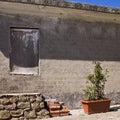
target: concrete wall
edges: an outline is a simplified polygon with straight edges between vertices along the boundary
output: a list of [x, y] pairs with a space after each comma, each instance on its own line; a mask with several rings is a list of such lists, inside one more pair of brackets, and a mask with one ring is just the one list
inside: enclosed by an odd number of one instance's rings
[[[102, 62], [103, 67], [108, 68], [110, 76], [106, 85], [105, 91], [106, 95], [112, 97], [113, 101], [112, 103], [120, 103], [120, 76], [119, 78], [120, 70], [120, 39], [120, 14], [113, 14], [103, 13], [91, 11], [81, 10], [66, 8], [61, 8], [46, 6], [26, 4], [14, 3], [0, 2], [0, 94], [15, 93], [34, 93], [38, 92], [44, 94], [46, 97], [55, 98], [61, 101], [64, 101], [65, 103], [70, 109], [75, 108], [80, 108], [79, 100], [83, 97], [83, 92], [82, 90], [85, 86], [86, 76], [93, 71], [93, 67], [92, 60], [98, 60]], [[14, 27], [39, 28], [40, 34], [39, 49], [40, 47], [39, 56], [39, 65], [40, 75], [35, 76], [27, 75], [9, 75], [9, 58], [10, 36], [10, 27]]]

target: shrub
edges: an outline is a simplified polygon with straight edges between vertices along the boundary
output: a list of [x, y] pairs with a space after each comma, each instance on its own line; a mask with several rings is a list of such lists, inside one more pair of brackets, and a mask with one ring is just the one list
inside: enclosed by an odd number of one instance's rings
[[85, 94], [88, 100], [95, 100], [104, 99], [104, 93], [105, 83], [107, 80], [108, 75], [107, 77], [108, 70], [106, 69], [104, 74], [103, 71], [103, 70], [101, 66], [101, 63], [97, 61], [95, 61], [94, 64], [95, 64], [94, 68], [94, 72], [95, 73], [91, 74], [88, 75], [86, 83], [87, 83], [86, 89], [84, 89]]

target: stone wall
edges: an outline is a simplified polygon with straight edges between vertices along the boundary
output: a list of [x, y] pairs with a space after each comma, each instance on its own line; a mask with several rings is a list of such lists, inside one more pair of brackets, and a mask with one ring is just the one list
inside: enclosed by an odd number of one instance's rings
[[[120, 33], [120, 14], [111, 14], [92, 11], [76, 9], [56, 7], [38, 5], [26, 4], [7, 2], [0, 2], [0, 94], [17, 93], [41, 93], [45, 96], [58, 99], [59, 101], [63, 101], [68, 107], [70, 109], [80, 108], [80, 99], [84, 97], [83, 90], [86, 84], [86, 76], [92, 72], [93, 66], [92, 61], [97, 60], [101, 61], [103, 68], [108, 68], [110, 76], [106, 84], [105, 93], [107, 97], [112, 97], [112, 103], [116, 104], [120, 103], [120, 75], [120, 53], [119, 55], [120, 47]], [[39, 45], [39, 75], [34, 76], [32, 75], [16, 75], [10, 74], [10, 55], [9, 57], [10, 49], [10, 27], [21, 28], [38, 28], [40, 34]]]
[[44, 97], [40, 94], [10, 94], [12, 95], [8, 94], [10, 95], [0, 95], [0, 120], [21, 120], [34, 119], [38, 118], [39, 119], [46, 118], [50, 117], [49, 112], [47, 109]]

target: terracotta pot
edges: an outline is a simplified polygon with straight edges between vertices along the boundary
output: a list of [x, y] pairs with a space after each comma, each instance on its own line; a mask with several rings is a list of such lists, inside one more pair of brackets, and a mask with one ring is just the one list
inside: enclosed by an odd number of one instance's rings
[[107, 98], [106, 98], [102, 100], [81, 100], [83, 107], [85, 113], [90, 114], [96, 113], [107, 112], [109, 111], [111, 99]]

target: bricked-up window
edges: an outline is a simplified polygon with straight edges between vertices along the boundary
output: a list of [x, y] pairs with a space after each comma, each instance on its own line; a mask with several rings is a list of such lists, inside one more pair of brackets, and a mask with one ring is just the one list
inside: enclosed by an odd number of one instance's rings
[[13, 74], [31, 74], [35, 75], [38, 74], [39, 56], [39, 30], [37, 29], [29, 29], [15, 28], [11, 28], [10, 31], [10, 73]]

